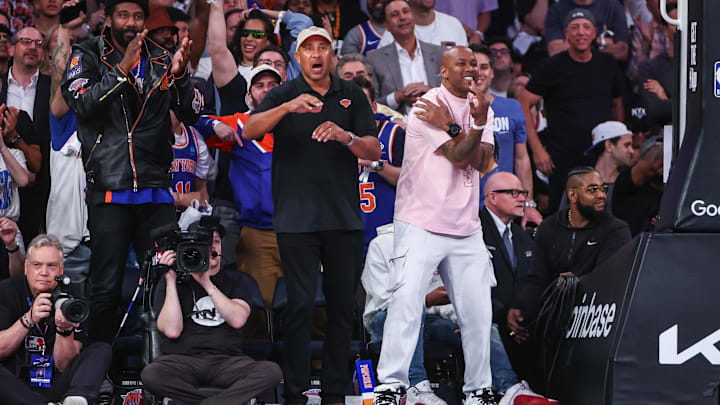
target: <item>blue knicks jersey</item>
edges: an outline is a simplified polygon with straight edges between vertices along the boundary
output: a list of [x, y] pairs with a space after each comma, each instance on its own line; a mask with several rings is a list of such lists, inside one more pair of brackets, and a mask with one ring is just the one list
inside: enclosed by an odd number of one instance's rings
[[[376, 228], [393, 222], [396, 188], [380, 176], [377, 172], [371, 171], [366, 181], [359, 184], [360, 196], [360, 206], [364, 223], [365, 234], [364, 245], [364, 253], [366, 253], [369, 242], [377, 235]], [[395, 142], [403, 142], [398, 137], [404, 137], [404, 130], [396, 124], [388, 120], [380, 122], [378, 138], [381, 144], [381, 159], [391, 165], [396, 166], [401, 166], [401, 160], [393, 156], [393, 146]], [[370, 171], [369, 167], [362, 170]]]
[[382, 37], [382, 35], [374, 26], [369, 20], [367, 20], [357, 26], [360, 31], [362, 39], [362, 45], [360, 51], [361, 55], [366, 55], [370, 51], [375, 50], [378, 46]]
[[195, 173], [198, 160], [198, 143], [195, 129], [189, 126], [182, 125], [184, 141], [178, 140], [176, 135], [176, 141], [173, 145], [174, 157], [172, 164], [172, 191], [181, 194], [192, 192], [194, 191]]

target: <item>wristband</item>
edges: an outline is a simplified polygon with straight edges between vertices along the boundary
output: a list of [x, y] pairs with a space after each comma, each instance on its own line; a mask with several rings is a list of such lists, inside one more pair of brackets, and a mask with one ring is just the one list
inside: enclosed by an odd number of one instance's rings
[[22, 139], [20, 135], [18, 134], [17, 134], [10, 143], [11, 146], [16, 147], [20, 144], [20, 142]]
[[74, 332], [74, 328], [72, 326], [70, 329], [66, 330], [56, 329], [56, 334], [61, 335], [59, 336], [67, 337], [71, 335]]
[[471, 124], [471, 128], [477, 131], [483, 131], [485, 129], [486, 125], [475, 125], [474, 120], [473, 120]]
[[5, 247], [7, 251], [7, 253], [11, 254], [14, 253], [18, 252], [20, 248], [19, 243], [16, 242], [16, 247], [13, 249], [9, 249], [6, 245]]
[[[21, 324], [28, 329], [30, 329], [35, 326], [32, 322], [30, 322], [29, 318], [26, 311], [26, 313], [24, 313], [21, 319]], [[24, 324], [23, 322], [24, 319]]]

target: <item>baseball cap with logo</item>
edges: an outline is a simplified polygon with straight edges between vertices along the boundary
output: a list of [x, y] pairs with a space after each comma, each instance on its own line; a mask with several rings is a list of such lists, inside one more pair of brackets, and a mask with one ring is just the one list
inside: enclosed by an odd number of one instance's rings
[[625, 135], [632, 134], [632, 132], [628, 129], [624, 123], [616, 121], [606, 121], [596, 126], [592, 131], [592, 139], [593, 141], [592, 146], [585, 151], [586, 154], [601, 143], [607, 140], [616, 138]]
[[260, 64], [252, 69], [249, 74], [249, 78], [247, 87], [248, 93], [252, 85], [257, 77], [261, 74], [267, 72], [273, 73], [278, 79], [278, 83], [282, 83], [282, 79], [280, 73], [274, 68], [270, 65], [264, 64]]
[[583, 18], [589, 20], [595, 27], [595, 18], [593, 14], [589, 10], [581, 8], [576, 8], [569, 12], [566, 16], [564, 22], [564, 27], [567, 27], [570, 23], [576, 19]]
[[297, 42], [296, 49], [300, 49], [304, 41], [312, 37], [318, 36], [326, 39], [329, 43], [333, 43], [331, 37], [327, 31], [323, 28], [315, 26], [310, 27], [305, 29], [301, 31], [297, 38]]

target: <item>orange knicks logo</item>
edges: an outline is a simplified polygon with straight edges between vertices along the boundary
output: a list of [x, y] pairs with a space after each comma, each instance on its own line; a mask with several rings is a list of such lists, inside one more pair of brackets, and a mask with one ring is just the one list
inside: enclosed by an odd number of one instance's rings
[[339, 102], [343, 107], [347, 109], [351, 104], [351, 100], [346, 98], [345, 99], [341, 99]]

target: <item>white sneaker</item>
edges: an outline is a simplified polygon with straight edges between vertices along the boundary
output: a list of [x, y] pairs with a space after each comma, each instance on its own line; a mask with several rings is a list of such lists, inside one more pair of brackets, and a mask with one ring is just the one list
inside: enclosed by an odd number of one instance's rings
[[400, 405], [403, 394], [401, 390], [390, 385], [382, 384], [375, 387], [374, 392], [374, 400], [373, 405]]
[[62, 405], [88, 405], [88, 402], [84, 397], [80, 396], [68, 396], [63, 399]]
[[560, 403], [556, 400], [546, 398], [532, 391], [529, 385], [526, 381], [522, 381], [514, 385], [507, 391], [501, 400], [498, 405], [550, 405], [552, 404], [557, 405]]
[[467, 394], [463, 405], [498, 405], [494, 394], [491, 388], [485, 388], [471, 393]]
[[405, 405], [414, 405], [418, 404], [431, 405], [447, 405], [446, 401], [437, 396], [433, 391], [428, 380], [424, 380], [407, 390], [406, 401]]

